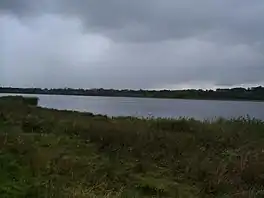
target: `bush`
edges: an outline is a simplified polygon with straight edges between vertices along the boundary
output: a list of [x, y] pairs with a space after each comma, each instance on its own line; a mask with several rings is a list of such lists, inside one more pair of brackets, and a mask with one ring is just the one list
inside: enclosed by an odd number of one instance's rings
[[0, 101], [3, 102], [11, 104], [17, 103], [36, 106], [38, 105], [38, 100], [40, 99], [36, 97], [32, 97], [16, 96], [2, 96], [4, 97], [0, 97]]

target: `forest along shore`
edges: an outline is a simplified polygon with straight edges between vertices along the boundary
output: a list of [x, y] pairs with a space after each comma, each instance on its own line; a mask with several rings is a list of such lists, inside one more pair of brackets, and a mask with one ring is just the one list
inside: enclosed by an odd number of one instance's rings
[[227, 89], [205, 90], [187, 89], [189, 90], [131, 90], [125, 89], [121, 90], [111, 89], [79, 89], [65, 88], [51, 89], [43, 88], [45, 89], [37, 88], [22, 88], [4, 87], [0, 87], [0, 93], [11, 93], [18, 94], [16, 93], [25, 94], [36, 94], [59, 95], [69, 95], [92, 96], [97, 96], [120, 97], [129, 97], [150, 98], [185, 99], [210, 100], [230, 100], [259, 101], [264, 101], [264, 87], [258, 86], [260, 87], [242, 88], [240, 87]]
[[263, 185], [264, 181], [264, 122], [256, 119], [242, 118], [226, 120], [220, 118], [214, 121], [199, 121], [192, 119], [142, 119], [131, 117], [120, 117], [110, 118], [105, 116], [78, 112], [53, 110], [37, 107], [38, 99], [33, 97], [27, 98], [19, 96], [0, 97], [0, 194], [4, 197], [119, 197], [237, 197], [264, 197]]

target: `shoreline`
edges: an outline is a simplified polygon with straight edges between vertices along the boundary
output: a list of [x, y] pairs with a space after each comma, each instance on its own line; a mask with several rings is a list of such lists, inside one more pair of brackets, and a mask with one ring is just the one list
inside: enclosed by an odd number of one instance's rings
[[120, 96], [102, 95], [93, 95], [75, 94], [60, 94], [42, 93], [32, 93], [14, 92], [0, 92], [0, 94], [10, 94], [17, 95], [15, 94], [22, 95], [41, 95], [60, 96], [71, 96], [90, 97], [100, 97], [119, 98], [127, 98], [152, 99], [156, 99], [160, 100], [164, 99], [171, 100], [189, 100], [208, 101], [221, 101], [246, 102], [264, 102], [264, 99], [256, 100], [257, 99], [252, 100], [246, 99], [224, 99], [206, 98], [183, 98], [159, 97], [149, 97], [131, 96]]

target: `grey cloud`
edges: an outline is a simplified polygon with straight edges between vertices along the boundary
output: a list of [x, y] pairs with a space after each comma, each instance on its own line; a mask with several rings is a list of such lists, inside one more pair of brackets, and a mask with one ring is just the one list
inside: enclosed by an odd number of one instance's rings
[[232, 1], [226, 0], [219, 1], [203, 0], [199, 1], [187, 0], [182, 0], [178, 1], [174, 0], [152, 0], [131, 1], [117, 0], [106, 1], [78, 0], [74, 1], [68, 0], [45, 0], [41, 1], [25, 0], [2, 0], [0, 3], [0, 8], [11, 11], [15, 14], [25, 15], [35, 13], [58, 13], [72, 16], [80, 18], [88, 31], [95, 31], [106, 35], [117, 41], [139, 41], [137, 42], [164, 40], [178, 38], [195, 37], [211, 38], [213, 34], [218, 34], [218, 37], [226, 36], [221, 40], [236, 40], [246, 42], [254, 42], [259, 39], [263, 39], [264, 31], [264, 16], [263, 12], [264, 8], [264, 2], [260, 0], [255, 0], [251, 1], [245, 0], [236, 0]]
[[45, 0], [41, 1], [27, 0], [0, 0], [0, 23], [5, 27], [5, 31], [0, 32], [0, 42], [4, 43], [0, 49], [0, 53], [5, 55], [3, 63], [0, 67], [0, 75], [2, 83], [18, 86], [62, 87], [66, 86], [75, 87], [138, 88], [151, 88], [195, 82], [206, 82], [217, 85], [231, 85], [263, 82], [264, 68], [264, 0], [223, 0], [219, 1], [205, 0], [198, 1], [192, 0], [136, 0], [132, 1], [118, 0], [105, 1], [99, 0]]

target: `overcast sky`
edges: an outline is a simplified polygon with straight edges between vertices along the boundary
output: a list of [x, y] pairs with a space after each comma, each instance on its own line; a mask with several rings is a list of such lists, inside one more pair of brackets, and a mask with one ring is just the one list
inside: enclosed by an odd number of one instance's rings
[[258, 0], [132, 0], [11, 0], [0, 0], [0, 86], [31, 87], [115, 88], [150, 89], [205, 88], [264, 85], [264, 0]]

